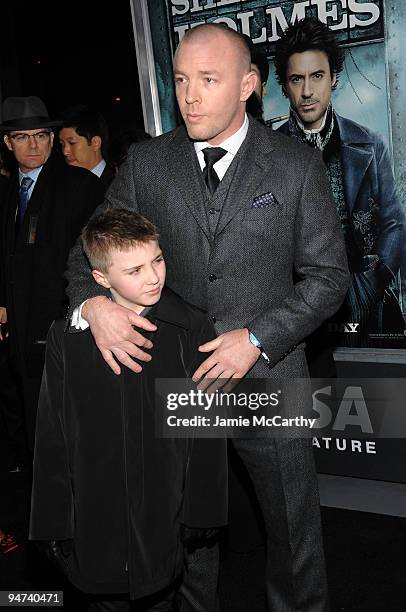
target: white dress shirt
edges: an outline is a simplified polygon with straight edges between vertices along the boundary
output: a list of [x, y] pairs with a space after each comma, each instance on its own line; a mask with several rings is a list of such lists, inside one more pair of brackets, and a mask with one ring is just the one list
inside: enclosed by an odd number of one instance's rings
[[205, 169], [205, 163], [203, 149], [210, 147], [220, 147], [226, 150], [227, 154], [214, 164], [213, 167], [220, 181], [222, 180], [225, 174], [246, 137], [249, 124], [248, 116], [245, 114], [244, 122], [237, 132], [236, 132], [219, 145], [211, 145], [206, 142], [195, 142], [194, 147], [197, 155], [201, 170]]
[[106, 162], [103, 158], [95, 167], [91, 169], [91, 172], [97, 176], [99, 178], [100, 178], [106, 166]]

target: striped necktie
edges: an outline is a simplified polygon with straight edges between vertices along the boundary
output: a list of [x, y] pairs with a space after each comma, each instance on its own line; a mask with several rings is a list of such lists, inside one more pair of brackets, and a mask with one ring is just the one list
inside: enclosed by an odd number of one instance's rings
[[20, 186], [19, 195], [19, 202], [17, 222], [19, 227], [22, 225], [26, 211], [28, 206], [29, 198], [29, 190], [33, 182], [34, 182], [32, 178], [28, 177], [24, 177], [21, 182]]

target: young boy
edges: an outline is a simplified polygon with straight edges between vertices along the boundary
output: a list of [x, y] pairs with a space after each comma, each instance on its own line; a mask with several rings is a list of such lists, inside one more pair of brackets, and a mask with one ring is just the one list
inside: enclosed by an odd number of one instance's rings
[[[72, 583], [85, 592], [110, 595], [108, 610], [126, 609], [126, 600], [139, 598], [140, 610], [172, 610], [173, 584], [183, 571], [184, 547], [180, 533], [204, 535], [204, 530], [226, 524], [227, 496], [225, 440], [160, 439], [155, 437], [154, 381], [158, 378], [183, 378], [191, 376], [205, 356], [198, 353], [198, 346], [214, 337], [214, 329], [207, 316], [165, 287], [165, 264], [155, 227], [143, 217], [123, 209], [109, 209], [90, 220], [82, 233], [83, 247], [92, 268], [95, 281], [109, 290], [112, 300], [149, 318], [158, 328], [153, 334], [152, 360], [144, 365], [139, 375], [123, 367], [120, 376], [115, 375], [102, 357], [89, 330], [78, 333], [64, 333], [64, 321], [56, 321], [49, 332], [37, 423], [30, 538], [49, 542], [51, 554], [59, 559]], [[207, 545], [204, 536], [196, 546]], [[129, 593], [120, 599], [115, 593]]]

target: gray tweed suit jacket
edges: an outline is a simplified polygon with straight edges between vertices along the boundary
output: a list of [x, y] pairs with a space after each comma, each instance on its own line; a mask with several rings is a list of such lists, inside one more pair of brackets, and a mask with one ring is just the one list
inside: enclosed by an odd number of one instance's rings
[[[167, 284], [186, 300], [206, 310], [215, 322], [218, 333], [248, 326], [260, 340], [271, 362], [271, 372], [260, 359], [249, 375], [256, 377], [301, 377], [307, 375], [303, 339], [337, 310], [344, 298], [349, 282], [344, 242], [324, 165], [319, 153], [279, 133], [273, 131], [251, 118], [247, 137], [228, 172], [235, 172], [225, 195], [215, 232], [209, 231], [208, 214], [210, 194], [205, 189], [194, 148], [183, 127], [162, 136], [134, 145], [96, 213], [107, 207], [124, 207], [141, 213], [157, 225], [167, 265]], [[68, 292], [72, 309], [89, 297], [103, 294], [102, 288], [94, 283], [80, 245], [71, 250], [67, 275], [69, 283]]]

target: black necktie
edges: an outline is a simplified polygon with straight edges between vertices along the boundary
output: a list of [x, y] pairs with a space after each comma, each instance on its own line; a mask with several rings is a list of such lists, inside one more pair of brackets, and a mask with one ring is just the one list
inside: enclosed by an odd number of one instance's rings
[[214, 193], [220, 181], [218, 176], [216, 172], [213, 167], [215, 163], [219, 161], [225, 154], [226, 156], [227, 151], [220, 147], [208, 147], [202, 150], [204, 155], [205, 163], [205, 167], [203, 170], [203, 176], [207, 186], [211, 194]]

